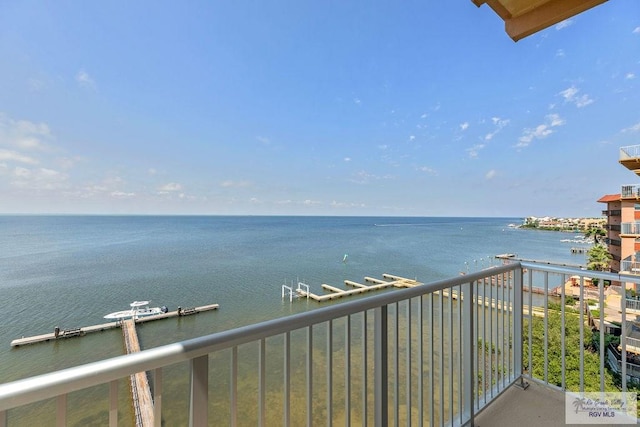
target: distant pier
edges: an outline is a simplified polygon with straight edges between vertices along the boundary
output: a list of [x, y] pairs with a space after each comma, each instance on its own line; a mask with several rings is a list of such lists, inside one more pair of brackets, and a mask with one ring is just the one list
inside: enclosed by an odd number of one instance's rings
[[297, 289], [293, 289], [283, 284], [283, 290], [282, 294], [283, 298], [287, 295], [291, 298], [294, 294], [301, 298], [308, 298], [318, 302], [326, 301], [344, 297], [366, 293], [391, 287], [404, 288], [417, 286], [423, 284], [415, 280], [384, 273], [383, 276], [384, 280], [368, 277], [363, 278], [367, 282], [373, 284], [368, 284], [345, 280], [344, 284], [353, 288], [347, 290], [326, 284], [321, 285], [322, 289], [331, 293], [319, 295], [309, 292], [309, 286], [299, 281]]
[[[119, 327], [122, 325], [123, 321], [115, 321], [101, 324], [65, 330], [56, 327], [53, 333], [50, 333], [16, 339], [11, 342], [11, 346], [15, 347], [42, 342], [67, 338], [83, 336], [89, 333], [102, 331]], [[135, 323], [144, 323], [157, 320], [176, 317], [180, 317], [192, 314], [218, 309], [219, 304], [212, 304], [198, 307], [186, 308], [150, 316], [142, 317], [135, 319]]]

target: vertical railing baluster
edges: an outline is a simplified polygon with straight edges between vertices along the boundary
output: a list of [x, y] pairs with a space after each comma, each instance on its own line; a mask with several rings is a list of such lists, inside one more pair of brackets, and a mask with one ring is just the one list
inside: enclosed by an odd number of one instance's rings
[[117, 427], [118, 423], [118, 380], [112, 380], [109, 385], [109, 398], [110, 402], [109, 407], [109, 427]]
[[154, 374], [153, 373], [154, 384], [153, 391], [154, 389], [153, 399], [154, 427], [161, 427], [162, 423], [162, 413], [163, 375], [163, 369], [164, 368], [160, 367], [153, 370]]
[[417, 326], [418, 364], [418, 373], [419, 371], [418, 380], [418, 412], [419, 418], [418, 423], [418, 427], [422, 427], [424, 424], [424, 344], [423, 329], [424, 313], [423, 300], [424, 296], [420, 296], [418, 302], [418, 322]]
[[411, 358], [412, 354], [411, 335], [412, 328], [411, 327], [411, 309], [412, 299], [407, 299], [406, 318], [406, 387], [407, 426], [412, 426], [412, 395], [411, 391], [412, 387]]
[[393, 376], [394, 382], [393, 388], [394, 400], [394, 426], [399, 426], [399, 324], [400, 320], [399, 311], [399, 304], [397, 301], [394, 305], [395, 310], [394, 311], [395, 316], [394, 325], [393, 358], [394, 372]]
[[435, 401], [434, 392], [434, 380], [435, 376], [434, 369], [434, 327], [435, 329], [434, 321], [434, 293], [429, 293], [429, 323], [427, 329], [429, 336], [429, 347], [428, 351], [429, 361], [429, 385], [428, 396], [430, 404], [430, 426], [434, 426], [435, 413], [435, 409], [434, 405]]
[[327, 426], [331, 427], [333, 420], [333, 404], [332, 400], [333, 392], [333, 375], [332, 377], [333, 369], [333, 320], [329, 320], [327, 323], [326, 350], [327, 368], [326, 374], [327, 390], [326, 389], [327, 395], [326, 397], [327, 401]]
[[237, 383], [238, 375], [238, 346], [233, 346], [231, 354], [231, 358], [230, 399], [230, 415], [231, 425], [237, 425], [238, 399], [238, 387]]
[[458, 305], [458, 412], [459, 424], [461, 425], [465, 423], [464, 414], [464, 400], [463, 375], [464, 361], [463, 352], [465, 347], [463, 329], [464, 328], [463, 321], [463, 289], [462, 285], [457, 285]]
[[291, 383], [290, 378], [291, 352], [290, 333], [288, 330], [284, 335], [284, 355], [283, 359], [284, 367], [283, 365], [284, 381], [283, 388], [284, 394], [283, 398], [284, 402], [283, 415], [283, 424], [285, 427], [289, 427], [290, 423], [290, 405], [291, 389], [290, 391]]
[[[503, 282], [501, 287], [502, 289], [502, 297], [500, 300], [500, 307], [502, 308], [501, 312], [497, 313], [501, 316], [502, 322], [502, 340], [498, 341], [500, 348], [497, 360], [501, 361], [500, 366], [502, 370], [500, 377], [502, 384], [501, 389], [505, 388], [507, 379], [505, 375], [505, 353], [504, 349], [507, 339], [506, 335], [508, 330], [505, 322], [507, 315], [505, 304], [507, 299], [505, 296], [507, 289]], [[496, 386], [500, 384], [496, 382]]]
[[462, 302], [465, 314], [463, 331], [463, 379], [464, 385], [462, 391], [468, 412], [465, 417], [467, 421], [465, 424], [474, 425], [475, 403], [475, 392], [474, 388], [475, 378], [475, 373], [474, 368], [475, 364], [474, 359], [477, 359], [474, 354], [475, 327], [474, 320], [475, 313], [474, 306], [474, 301], [473, 282], [464, 284], [464, 298]]
[[375, 427], [382, 427], [388, 425], [388, 327], [388, 307], [385, 305], [375, 308], [374, 345], [374, 379], [375, 383], [374, 387], [375, 393]]
[[599, 283], [599, 302], [600, 322], [599, 327], [600, 337], [600, 391], [603, 392], [605, 391], [605, 347], [604, 314], [605, 309], [604, 302], [604, 280], [600, 278]]
[[259, 347], [258, 386], [258, 426], [263, 427], [266, 425], [266, 406], [265, 402], [266, 384], [266, 342], [263, 337], [259, 342]]
[[[487, 278], [482, 278], [482, 296], [479, 290], [476, 298], [480, 299], [481, 305], [478, 305], [478, 314], [482, 313], [482, 326], [479, 321], [479, 325], [482, 329], [480, 334], [482, 342], [480, 347], [480, 342], [478, 345], [480, 353], [481, 365], [478, 371], [482, 373], [482, 379], [479, 386], [483, 401], [483, 407], [486, 403], [487, 393], [487, 381], [486, 366], [487, 364], [485, 347], [487, 344], [486, 330], [487, 318], [487, 312], [489, 317], [493, 317], [492, 312], [492, 301], [487, 299]], [[489, 283], [489, 289], [493, 287], [491, 283]], [[491, 281], [493, 277], [488, 277], [489, 281]]]
[[345, 426], [349, 427], [351, 418], [351, 315], [346, 315], [345, 336]]
[[523, 302], [523, 272], [522, 267], [518, 267], [518, 269], [512, 271], [513, 277], [514, 300], [512, 309], [514, 318], [514, 336], [513, 340], [514, 366], [515, 375], [520, 378], [520, 385], [524, 385], [524, 380], [522, 376], [523, 372], [522, 366], [523, 362], [522, 358], [523, 354], [523, 319], [524, 315]]
[[627, 392], [627, 359], [626, 342], [627, 332], [626, 309], [626, 283], [621, 283], [621, 288], [620, 292], [622, 293], [621, 298], [621, 337], [620, 341], [621, 343], [621, 372], [622, 392]]
[[453, 342], [453, 288], [449, 288], [448, 308], [449, 312], [449, 355], [448, 359], [449, 363], [448, 366], [449, 388], [449, 424], [454, 425], [454, 400], [453, 385], [454, 381], [453, 366], [454, 353]]
[[8, 419], [7, 421], [8, 416], [7, 411], [3, 410], [0, 410], [0, 427], [7, 427], [8, 423]]
[[56, 402], [56, 425], [59, 427], [66, 427], [67, 421], [67, 394], [62, 394], [57, 397]]
[[[507, 292], [507, 313], [508, 337], [507, 341], [508, 359], [508, 381], [510, 382], [514, 380], [513, 361], [513, 313], [513, 297], [512, 293], [514, 292], [513, 281], [513, 271], [504, 274], [503, 278], [506, 280]], [[504, 281], [502, 285], [505, 285]]]
[[528, 304], [529, 308], [528, 325], [528, 376], [533, 379], [533, 372], [532, 351], [533, 321], [533, 281], [533, 272], [530, 267], [528, 270]]
[[544, 275], [544, 316], [543, 320], [544, 326], [543, 344], [544, 364], [544, 382], [548, 384], [548, 334], [548, 288], [549, 272], [545, 270]]
[[312, 413], [313, 403], [313, 326], [311, 325], [307, 327], [307, 344], [306, 373], [307, 393], [306, 397], [307, 415], [307, 427], [311, 427], [313, 423]]
[[439, 410], [440, 424], [442, 427], [444, 424], [444, 413], [445, 415], [444, 406], [445, 395], [444, 390], [444, 314], [443, 310], [444, 306], [444, 293], [441, 291], [439, 295], [439, 331], [440, 345], [439, 352], [440, 350], [439, 367], [439, 388], [440, 406]]
[[368, 396], [369, 398], [368, 388], [368, 319], [367, 311], [363, 311], [362, 334], [362, 357], [363, 361], [362, 366], [362, 411], [362, 423], [363, 427], [368, 426]]
[[561, 292], [561, 360], [562, 380], [561, 384], [562, 390], [566, 390], [566, 360], [565, 362], [566, 354], [565, 342], [566, 328], [566, 311], [565, 307], [566, 299], [566, 289], [567, 275], [563, 275], [562, 279]]
[[[580, 377], [580, 393], [584, 393], [584, 311], [585, 307], [584, 294], [584, 276], [580, 276], [580, 288], [579, 305], [580, 309], [579, 320], [580, 325], [579, 329], [580, 353], [579, 361]], [[545, 336], [547, 335], [547, 331], [545, 328]]]
[[[498, 348], [498, 337], [496, 333], [495, 342], [493, 338], [494, 332], [493, 334], [494, 329], [493, 324], [494, 313], [491, 307], [495, 307], [496, 328], [499, 326], [497, 325], [498, 319], [498, 290], [500, 287], [497, 281], [499, 279], [496, 277], [495, 295], [494, 297], [493, 286], [489, 286], [489, 365], [489, 387], [492, 391], [492, 397], [493, 395], [493, 384], [494, 370], [497, 384], [498, 373], [498, 369], [497, 365], [498, 361], [498, 354], [496, 353]], [[487, 381], [483, 375], [482, 381]], [[485, 310], [485, 317], [488, 310]], [[486, 294], [482, 295], [487, 298]]]
[[206, 427], [208, 423], [208, 355], [203, 355], [190, 360], [190, 413], [190, 418], [189, 423], [190, 427]]

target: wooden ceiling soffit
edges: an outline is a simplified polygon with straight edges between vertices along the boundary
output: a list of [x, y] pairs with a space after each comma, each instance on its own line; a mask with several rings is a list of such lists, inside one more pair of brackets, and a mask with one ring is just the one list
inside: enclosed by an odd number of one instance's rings
[[505, 29], [508, 35], [515, 41], [519, 40], [574, 16], [591, 8], [601, 4], [609, 0], [549, 0], [545, 2], [538, 2], [538, 6], [531, 8], [531, 2], [512, 0], [471, 0], [475, 5], [479, 7], [483, 4], [489, 5], [505, 22]]

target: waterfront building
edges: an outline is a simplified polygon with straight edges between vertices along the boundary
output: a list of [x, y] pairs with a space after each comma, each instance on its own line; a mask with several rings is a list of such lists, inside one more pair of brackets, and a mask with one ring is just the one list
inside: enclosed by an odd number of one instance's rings
[[[604, 195], [597, 202], [606, 203], [607, 208], [601, 212], [607, 219], [606, 227], [607, 233], [606, 242], [608, 250], [612, 257], [611, 268], [612, 272], [636, 275], [640, 275], [640, 184], [622, 185], [621, 193]], [[619, 160], [620, 164], [640, 176], [640, 145], [633, 146], [621, 147]], [[633, 284], [628, 283], [625, 288], [634, 288]]]

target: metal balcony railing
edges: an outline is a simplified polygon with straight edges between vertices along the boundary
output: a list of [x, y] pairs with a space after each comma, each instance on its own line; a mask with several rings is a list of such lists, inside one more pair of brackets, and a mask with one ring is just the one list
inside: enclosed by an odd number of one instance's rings
[[640, 222], [626, 222], [620, 224], [620, 233], [623, 234], [627, 234], [636, 235], [640, 234]]
[[[97, 422], [116, 427], [119, 413], [118, 382], [137, 372], [152, 372], [154, 425], [206, 426], [214, 422], [221, 425], [389, 425], [473, 425], [476, 414], [491, 403], [503, 390], [526, 379], [564, 390], [585, 391], [586, 368], [590, 368], [589, 380], [599, 380], [599, 390], [605, 390], [605, 349], [604, 330], [600, 331], [599, 363], [594, 369], [585, 358], [584, 336], [590, 332], [584, 311], [571, 312], [563, 305], [568, 299], [564, 283], [578, 275], [580, 307], [592, 296], [585, 288], [585, 276], [603, 280], [640, 282], [640, 278], [515, 260], [507, 265], [487, 269], [446, 280], [377, 295], [151, 349], [0, 385], [0, 425], [35, 425], [55, 418], [58, 426], [66, 425], [72, 411], [70, 398], [96, 385], [105, 393], [105, 403]], [[565, 353], [577, 350], [566, 342], [572, 327], [580, 338], [579, 361], [580, 384], [572, 384], [566, 374]], [[560, 309], [550, 304], [549, 294], [556, 287], [561, 297]], [[183, 393], [170, 392], [169, 377], [186, 388]], [[184, 404], [165, 412], [165, 405], [184, 395]], [[621, 363], [622, 391], [626, 391], [626, 365]], [[174, 367], [189, 365], [183, 377], [177, 375]], [[596, 297], [604, 307], [602, 286]], [[549, 338], [553, 329], [559, 335], [558, 342]], [[54, 410], [49, 416], [40, 414], [45, 407]], [[544, 294], [537, 295], [523, 290], [535, 288]], [[533, 352], [544, 355], [542, 361], [533, 358]], [[622, 358], [626, 360], [626, 345], [622, 342]], [[622, 321], [622, 335], [626, 336], [626, 322]], [[623, 303], [620, 309], [624, 320], [626, 307]], [[604, 321], [604, 310], [600, 311], [600, 324]], [[533, 333], [542, 326], [544, 335]]]
[[640, 158], [640, 145], [634, 145], [630, 146], [620, 147], [620, 155], [619, 160], [621, 161], [635, 159]]
[[636, 184], [631, 184], [633, 185], [623, 185], [621, 188], [621, 198], [625, 199], [634, 198], [640, 198], [640, 185]]
[[622, 262], [621, 260], [620, 270], [627, 273], [632, 274], [636, 274], [640, 275], [640, 261], [623, 260]]

